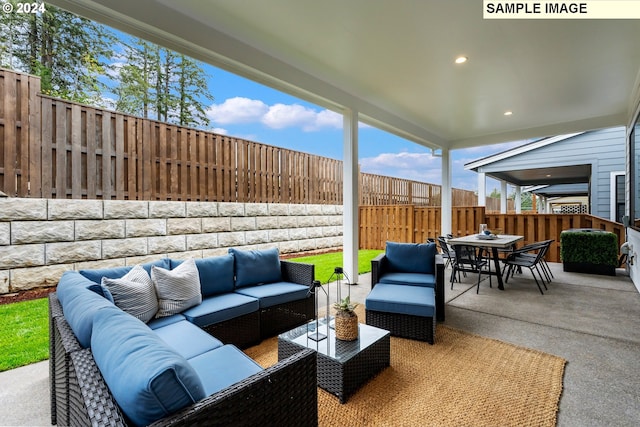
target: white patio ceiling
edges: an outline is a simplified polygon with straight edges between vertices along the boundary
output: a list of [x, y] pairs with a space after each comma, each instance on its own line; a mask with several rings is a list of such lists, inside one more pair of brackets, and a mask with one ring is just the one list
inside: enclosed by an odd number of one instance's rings
[[[348, 108], [358, 111], [362, 120], [429, 147], [453, 149], [627, 124], [630, 113], [630, 100], [637, 87], [640, 64], [640, 20], [483, 20], [481, 0], [210, 0], [50, 0], [51, 3], [185, 53], [219, 67], [337, 111]], [[465, 65], [453, 64], [458, 54], [470, 58]]]

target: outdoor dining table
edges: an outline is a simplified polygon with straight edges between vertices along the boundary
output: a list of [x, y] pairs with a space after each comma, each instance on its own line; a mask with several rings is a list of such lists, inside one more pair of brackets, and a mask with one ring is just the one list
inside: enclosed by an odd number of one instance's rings
[[499, 235], [494, 237], [476, 234], [475, 234], [462, 237], [450, 238], [446, 242], [451, 245], [467, 245], [487, 249], [491, 249], [495, 267], [495, 272], [490, 272], [490, 274], [496, 274], [498, 281], [498, 289], [504, 290], [499, 258], [498, 257], [498, 249], [510, 249], [519, 241], [524, 239], [524, 236], [514, 235]]

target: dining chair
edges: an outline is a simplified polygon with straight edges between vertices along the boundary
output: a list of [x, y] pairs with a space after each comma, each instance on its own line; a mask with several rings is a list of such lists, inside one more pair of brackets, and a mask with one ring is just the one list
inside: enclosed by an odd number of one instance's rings
[[492, 288], [492, 281], [490, 271], [486, 271], [485, 268], [489, 269], [489, 263], [487, 258], [483, 256], [483, 251], [481, 250], [476, 252], [476, 247], [469, 245], [463, 245], [457, 244], [452, 246], [455, 253], [455, 260], [453, 266], [451, 288], [453, 290], [453, 279], [456, 273], [464, 272], [477, 273], [478, 277], [476, 293], [479, 293], [479, 289], [482, 273], [484, 272], [489, 274], [489, 283]]
[[445, 268], [452, 265], [455, 258], [455, 253], [451, 249], [446, 241], [446, 238], [443, 236], [438, 236], [437, 241], [440, 251], [445, 261]]
[[[544, 294], [536, 273], [537, 272], [541, 282], [545, 289], [548, 290], [545, 281], [545, 276], [551, 280], [543, 264], [543, 259], [552, 241], [544, 241], [526, 245], [513, 251], [509, 255], [503, 262], [507, 266], [505, 282], [508, 282], [509, 276], [513, 277], [516, 269], [520, 269], [524, 267], [529, 268], [539, 290], [541, 294]], [[545, 271], [542, 274], [541, 270]]]

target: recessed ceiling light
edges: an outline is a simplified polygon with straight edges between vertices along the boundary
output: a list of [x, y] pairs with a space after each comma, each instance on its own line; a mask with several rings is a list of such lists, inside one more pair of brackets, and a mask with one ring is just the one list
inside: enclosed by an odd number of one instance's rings
[[551, 177], [551, 174], [546, 174], [546, 176], [547, 178]]
[[514, 113], [511, 111], [507, 111], [503, 114], [506, 116], [510, 116]]
[[456, 58], [455, 61], [456, 64], [462, 64], [466, 62], [467, 62], [468, 58], [465, 56], [460, 56]]

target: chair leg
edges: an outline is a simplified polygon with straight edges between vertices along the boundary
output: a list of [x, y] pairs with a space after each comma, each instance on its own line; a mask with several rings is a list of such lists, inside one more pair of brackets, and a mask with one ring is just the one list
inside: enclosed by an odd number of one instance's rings
[[545, 290], [549, 290], [548, 289], [546, 285], [545, 281], [542, 274], [539, 270], [536, 264], [532, 268], [532, 274], [534, 274], [533, 269], [534, 267], [540, 277], [541, 281], [545, 289]]
[[[532, 275], [539, 290], [542, 295], [544, 295], [544, 293], [541, 288], [537, 278], [532, 268], [530, 268]], [[544, 282], [543, 283], [544, 285]], [[546, 286], [545, 287], [546, 289]]]

